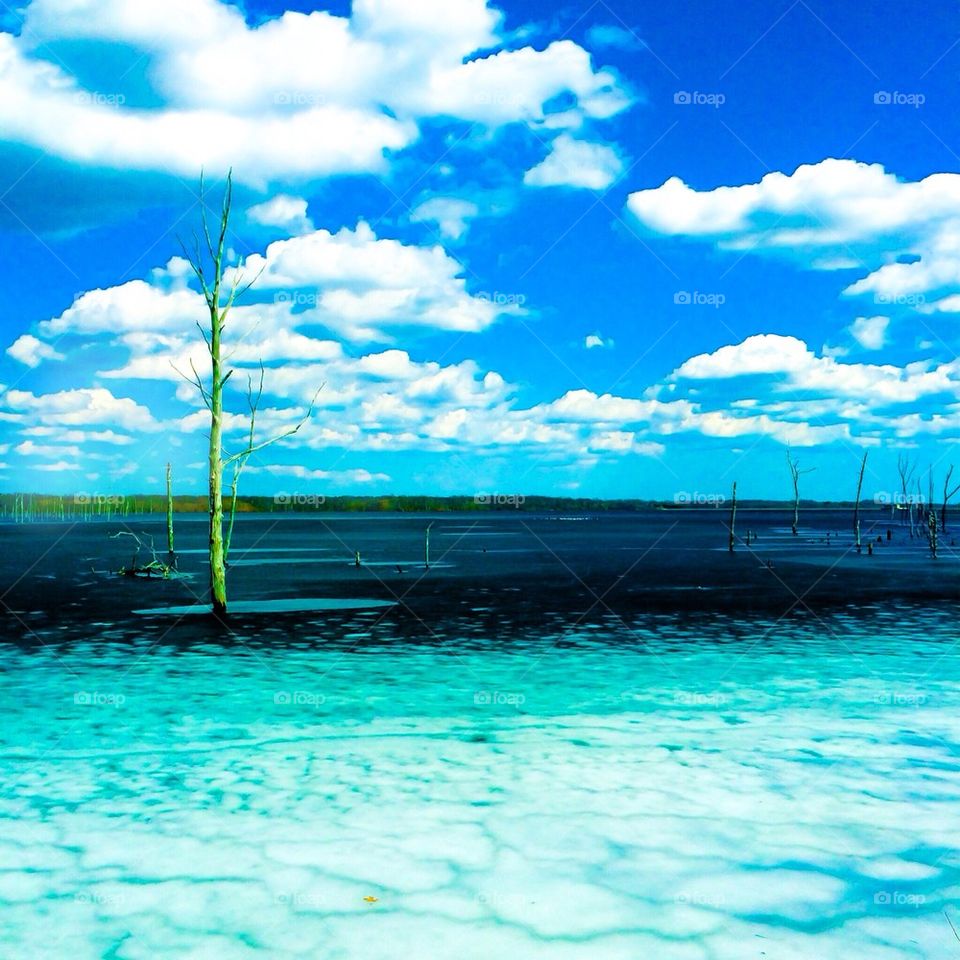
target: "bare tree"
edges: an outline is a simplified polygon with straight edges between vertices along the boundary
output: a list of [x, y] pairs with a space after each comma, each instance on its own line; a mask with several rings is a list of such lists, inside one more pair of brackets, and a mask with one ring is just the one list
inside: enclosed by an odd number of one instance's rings
[[249, 417], [249, 428], [246, 447], [224, 460], [224, 467], [232, 466], [233, 470], [231, 482], [231, 502], [229, 520], [224, 547], [224, 561], [228, 561], [234, 526], [237, 504], [239, 478], [250, 457], [254, 452], [297, 433], [310, 417], [322, 386], [317, 390], [305, 415], [291, 427], [284, 431], [259, 444], [255, 442], [256, 419], [263, 393], [264, 383], [264, 367], [261, 360], [260, 365], [258, 387], [254, 393], [252, 375], [248, 374], [247, 398]]
[[168, 461], [166, 465], [166, 518], [168, 553], [168, 564], [175, 567], [176, 565], [176, 558], [174, 548], [173, 505], [172, 484], [172, 478], [171, 465]]
[[910, 490], [916, 467], [905, 454], [899, 454], [897, 467], [901, 485], [899, 509], [901, 513], [901, 525], [904, 521], [902, 511], [906, 508], [911, 540], [914, 536], [913, 496]]
[[948, 469], [944, 480], [943, 495], [943, 499], [941, 509], [941, 532], [946, 533], [947, 529], [946, 524], [948, 503], [960, 490], [960, 483], [951, 488], [950, 483], [953, 474], [954, 466], [951, 464]]
[[735, 543], [735, 528], [737, 504], [737, 485], [735, 480], [732, 485], [732, 493], [728, 545], [728, 549], [730, 553], [734, 553]]
[[425, 546], [424, 563], [425, 569], [430, 569], [430, 531], [433, 524], [432, 520], [427, 526], [425, 530]]
[[798, 536], [799, 510], [800, 498], [799, 485], [799, 479], [801, 475], [807, 474], [813, 472], [816, 468], [810, 468], [806, 470], [801, 470], [799, 466], [799, 461], [788, 449], [787, 454], [787, 461], [791, 476], [794, 494], [794, 509], [792, 527], [792, 536]]
[[263, 366], [260, 367], [260, 388], [254, 402], [252, 388], [252, 378], [248, 378], [248, 400], [250, 404], [250, 430], [246, 448], [225, 459], [223, 451], [223, 389], [235, 370], [226, 368], [223, 353], [223, 335], [229, 313], [238, 299], [252, 287], [258, 276], [245, 283], [238, 271], [228, 286], [225, 282], [225, 256], [232, 201], [232, 170], [228, 174], [215, 233], [211, 232], [204, 192], [204, 181], [201, 175], [200, 201], [203, 242], [195, 233], [192, 251], [184, 247], [184, 253], [199, 283], [209, 315], [208, 328], [197, 322], [211, 362], [209, 381], [204, 381], [191, 360], [191, 376], [183, 376], [197, 388], [210, 414], [208, 457], [209, 503], [209, 558], [211, 603], [214, 615], [225, 615], [227, 611], [226, 580], [226, 553], [223, 532], [223, 475], [225, 466], [234, 465], [233, 502], [236, 506], [236, 484], [243, 466], [254, 452], [297, 432], [312, 413], [313, 403], [301, 421], [287, 431], [260, 443], [254, 443], [255, 418], [263, 387]]
[[862, 552], [861, 537], [860, 514], [860, 508], [863, 480], [869, 451], [865, 451], [860, 466], [855, 504], [854, 513], [854, 524], [855, 544], [858, 555]]

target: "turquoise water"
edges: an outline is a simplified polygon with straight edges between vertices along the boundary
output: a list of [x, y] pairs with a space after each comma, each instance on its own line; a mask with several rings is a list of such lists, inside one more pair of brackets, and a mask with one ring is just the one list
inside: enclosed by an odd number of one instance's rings
[[178, 626], [150, 621], [37, 630], [40, 643], [0, 649], [4, 722], [0, 727], [0, 956], [7, 958], [279, 958], [486, 960], [493, 957], [687, 960], [950, 957], [960, 952], [944, 916], [960, 893], [960, 671], [953, 609], [894, 606], [785, 619], [661, 616], [608, 617], [588, 624], [558, 617], [540, 628], [467, 618], [402, 627], [376, 611], [309, 619], [278, 616], [219, 635], [208, 625]]

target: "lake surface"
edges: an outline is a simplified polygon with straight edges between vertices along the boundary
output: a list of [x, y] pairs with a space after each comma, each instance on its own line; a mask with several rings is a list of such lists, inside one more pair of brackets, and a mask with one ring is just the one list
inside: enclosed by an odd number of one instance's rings
[[[107, 537], [90, 525], [58, 540], [52, 525], [43, 536], [54, 565], [41, 563], [19, 583], [0, 659], [0, 911], [0, 956], [15, 958], [298, 957], [344, 960], [487, 960], [491, 957], [696, 960], [950, 957], [960, 952], [946, 919], [960, 894], [960, 681], [955, 604], [902, 601], [757, 612], [626, 609], [601, 601], [572, 609], [544, 589], [527, 605], [501, 604], [441, 572], [454, 603], [239, 618], [225, 628], [198, 617], [133, 616], [134, 605], [182, 602], [182, 585], [117, 582], [96, 575], [116, 544], [108, 541], [82, 570], [76, 558]], [[276, 565], [263, 595], [292, 595], [286, 576], [310, 576], [310, 595], [324, 593], [329, 564], [312, 568]], [[413, 542], [380, 548], [407, 564]], [[41, 534], [19, 528], [2, 536], [30, 538], [39, 557]]]

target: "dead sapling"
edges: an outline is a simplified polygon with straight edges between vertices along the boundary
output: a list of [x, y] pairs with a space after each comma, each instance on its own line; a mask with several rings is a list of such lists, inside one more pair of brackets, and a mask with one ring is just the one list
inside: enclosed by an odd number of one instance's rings
[[254, 285], [260, 274], [246, 282], [240, 269], [233, 271], [232, 277], [227, 274], [227, 242], [232, 202], [232, 170], [227, 177], [216, 230], [211, 231], [202, 175], [200, 185], [200, 204], [203, 241], [195, 233], [192, 251], [183, 246], [184, 254], [195, 276], [204, 299], [207, 315], [207, 327], [196, 321], [211, 362], [209, 376], [205, 381], [190, 360], [191, 375], [180, 374], [196, 387], [210, 415], [208, 452], [209, 538], [208, 550], [211, 606], [215, 616], [224, 616], [227, 611], [226, 576], [226, 555], [223, 526], [223, 473], [226, 466], [244, 464], [251, 454], [297, 431], [312, 413], [312, 404], [303, 420], [293, 428], [260, 444], [250, 441], [245, 449], [225, 460], [223, 448], [224, 416], [223, 390], [235, 370], [225, 368], [230, 358], [223, 356], [223, 336], [228, 316], [236, 302]]
[[728, 544], [728, 550], [730, 554], [734, 553], [736, 536], [735, 531], [737, 504], [737, 484], [735, 480], [732, 485], [731, 511], [730, 514]]
[[255, 441], [256, 418], [263, 395], [265, 370], [262, 360], [259, 364], [259, 379], [256, 391], [254, 391], [252, 375], [248, 374], [247, 397], [249, 420], [249, 428], [246, 447], [238, 453], [228, 457], [224, 462], [224, 466], [232, 466], [231, 493], [231, 500], [228, 526], [224, 544], [224, 563], [227, 564], [231, 545], [238, 502], [238, 484], [240, 476], [250, 457], [253, 453], [297, 433], [312, 414], [317, 397], [322, 389], [323, 385], [315, 393], [307, 412], [294, 426], [258, 445]]
[[946, 534], [947, 530], [947, 517], [948, 503], [960, 490], [960, 483], [952, 487], [950, 485], [954, 467], [951, 463], [948, 469], [945, 477], [943, 491], [943, 498], [941, 507], [940, 528], [941, 532]]
[[897, 466], [900, 482], [900, 502], [894, 506], [900, 513], [900, 524], [908, 523], [911, 540], [915, 535], [913, 509], [913, 497], [910, 490], [917, 464], [912, 463], [907, 455], [902, 454], [898, 456]]
[[793, 500], [793, 518], [791, 527], [793, 536], [798, 536], [799, 513], [800, 501], [799, 479], [803, 475], [814, 472], [815, 468], [809, 468], [805, 470], [800, 469], [799, 461], [788, 449], [787, 456], [787, 461], [791, 476], [794, 497]]
[[858, 554], [862, 553], [861, 535], [860, 512], [861, 499], [864, 476], [868, 456], [868, 452], [865, 450], [860, 466], [854, 510], [854, 534], [856, 550]]
[[430, 570], [430, 531], [433, 524], [432, 520], [427, 526], [425, 530], [425, 544], [424, 565], [425, 569]]
[[173, 504], [172, 485], [172, 472], [171, 465], [168, 461], [166, 465], [166, 519], [168, 554], [167, 559], [167, 564], [172, 570], [177, 570], [177, 561], [174, 546]]
[[[118, 539], [125, 536], [131, 537], [136, 545], [129, 567], [121, 567], [117, 575], [147, 579], [169, 579], [177, 574], [175, 568], [159, 559], [154, 546], [152, 537], [142, 534], [148, 543], [135, 533], [128, 531], [122, 531], [111, 535], [111, 539]], [[141, 550], [149, 551], [151, 559], [144, 563], [139, 562]]]

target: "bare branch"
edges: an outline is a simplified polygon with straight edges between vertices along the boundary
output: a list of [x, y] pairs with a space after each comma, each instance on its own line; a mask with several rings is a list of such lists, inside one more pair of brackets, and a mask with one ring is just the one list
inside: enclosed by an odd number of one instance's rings
[[183, 373], [171, 360], [170, 364], [173, 370], [187, 382], [198, 388], [202, 399], [206, 407], [210, 410], [210, 397], [191, 359], [190, 362], [194, 375], [192, 378]]
[[[317, 390], [304, 417], [291, 428], [273, 437], [258, 444], [253, 444], [253, 432], [251, 428], [250, 441], [246, 449], [227, 458], [224, 462], [225, 466], [241, 460], [246, 461], [252, 454], [273, 444], [296, 434], [312, 415], [317, 398], [326, 384], [322, 384]], [[263, 371], [261, 363], [261, 380], [260, 393], [262, 396], [262, 385]], [[259, 404], [259, 394], [257, 401]]]
[[208, 336], [202, 325], [196, 320], [196, 325], [202, 336], [206, 346], [208, 353], [212, 351], [212, 345]]

